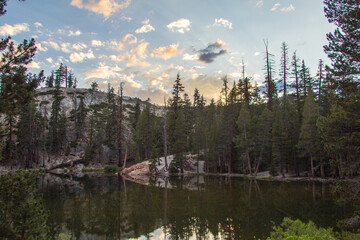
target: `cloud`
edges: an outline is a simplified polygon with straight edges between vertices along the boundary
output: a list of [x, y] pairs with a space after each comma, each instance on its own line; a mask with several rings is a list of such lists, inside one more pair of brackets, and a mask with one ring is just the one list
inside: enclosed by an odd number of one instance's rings
[[55, 42], [50, 40], [51, 41], [42, 41], [41, 44], [47, 46], [48, 46], [56, 50], [60, 50], [60, 46]]
[[[217, 57], [227, 53], [228, 52], [226, 49], [222, 49], [226, 44], [220, 40], [218, 40], [214, 43], [209, 44], [205, 49], [203, 49], [199, 50], [199, 54], [200, 53], [198, 61], [206, 63], [212, 63], [215, 59]], [[218, 50], [219, 48], [219, 51], [215, 51]]]
[[124, 16], [120, 18], [123, 20], [125, 20], [129, 22], [133, 19], [130, 17], [129, 17]]
[[61, 52], [62, 51], [66, 53], [69, 53], [73, 51], [69, 48], [71, 48], [70, 43], [62, 43], [60, 44], [61, 48]]
[[259, 8], [263, 6], [264, 2], [264, 0], [258, 0], [256, 4], [256, 7]]
[[40, 64], [38, 62], [32, 61], [27, 65], [29, 68], [36, 69], [40, 69]]
[[87, 45], [84, 43], [76, 43], [72, 45], [72, 48], [77, 51], [79, 51], [87, 48]]
[[36, 22], [35, 21], [34, 26], [38, 28], [43, 26], [40, 22]]
[[74, 31], [70, 30], [68, 36], [79, 36], [83, 33], [79, 30]]
[[83, 3], [83, 0], [72, 0], [70, 4], [81, 9], [86, 9], [93, 12], [97, 14], [102, 14], [106, 19], [108, 18], [116, 12], [129, 6], [131, 2], [131, 0], [124, 0], [123, 2], [119, 3], [117, 1], [113, 0], [100, 0], [96, 2], [95, 0], [89, 0], [85, 3]]
[[136, 56], [136, 55], [131, 54], [127, 53], [126, 54], [117, 56], [114, 55], [110, 56], [111, 59], [117, 61], [127, 61], [127, 66], [136, 66], [147, 67], [151, 65], [147, 62], [143, 61], [139, 61]]
[[39, 43], [36, 43], [37, 50], [45, 52], [48, 51], [48, 48], [41, 45], [43, 44]]
[[85, 79], [97, 78], [102, 79], [108, 79], [116, 77], [118, 77], [121, 71], [123, 71], [123, 69], [118, 67], [119, 66], [111, 67], [103, 64], [99, 64], [99, 66], [95, 69], [89, 71], [84, 75], [86, 75]]
[[142, 24], [144, 24], [143, 26], [135, 30], [135, 33], [139, 34], [140, 33], [145, 33], [153, 31], [155, 31], [155, 28], [154, 27], [150, 25], [150, 23], [149, 19], [147, 19], [143, 21]]
[[161, 58], [165, 60], [166, 60], [173, 57], [179, 55], [177, 54], [181, 54], [184, 50], [178, 50], [178, 44], [170, 44], [172, 45], [157, 48], [153, 49], [153, 51], [151, 55], [153, 57]]
[[99, 47], [104, 45], [104, 43], [102, 41], [98, 40], [92, 40], [91, 43], [92, 46], [95, 47]]
[[178, 20], [170, 23], [170, 24], [167, 25], [167, 27], [170, 31], [174, 32], [178, 32], [184, 34], [185, 32], [190, 30], [191, 21], [187, 19], [182, 18]]
[[182, 60], [189, 61], [191, 61], [198, 60], [198, 56], [195, 54], [191, 54], [185, 53], [183, 56]]
[[19, 33], [23, 32], [27, 32], [29, 31], [29, 27], [27, 23], [18, 23], [20, 24], [11, 25], [5, 24], [0, 27], [0, 35], [2, 36], [6, 36], [8, 35], [13, 36]]
[[70, 58], [70, 61], [74, 63], [78, 62], [82, 62], [86, 59], [94, 59], [95, 57], [91, 49], [88, 49], [90, 50], [86, 53], [82, 52], [76, 52], [71, 54], [69, 58]]
[[45, 59], [47, 60], [46, 61], [50, 63], [53, 63], [53, 59], [50, 57]]
[[288, 12], [295, 11], [296, 8], [291, 4], [286, 8], [285, 7], [280, 9], [281, 12]]
[[232, 23], [229, 21], [225, 19], [221, 18], [218, 19], [216, 18], [214, 23], [213, 26], [222, 26], [226, 28], [232, 29]]
[[259, 52], [256, 52], [255, 51], [254, 56], [258, 56], [262, 53]]
[[281, 4], [279, 3], [275, 3], [271, 9], [269, 10], [272, 11], [276, 11]]
[[135, 48], [131, 49], [131, 53], [136, 53], [139, 57], [144, 58], [147, 56], [146, 52], [147, 46], [150, 44], [147, 42], [143, 42], [140, 44]]

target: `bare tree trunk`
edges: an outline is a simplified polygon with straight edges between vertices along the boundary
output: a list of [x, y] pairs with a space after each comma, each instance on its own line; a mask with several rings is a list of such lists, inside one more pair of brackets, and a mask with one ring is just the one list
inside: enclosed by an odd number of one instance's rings
[[313, 159], [312, 154], [310, 154], [311, 168], [312, 177], [314, 177], [315, 176], [314, 167]]
[[166, 106], [166, 100], [164, 96], [164, 102], [165, 106], [164, 111], [165, 109], [164, 121], [164, 125], [163, 129], [164, 133], [164, 156], [165, 166], [165, 170], [168, 170], [167, 153], [167, 124], [166, 109], [167, 109]]

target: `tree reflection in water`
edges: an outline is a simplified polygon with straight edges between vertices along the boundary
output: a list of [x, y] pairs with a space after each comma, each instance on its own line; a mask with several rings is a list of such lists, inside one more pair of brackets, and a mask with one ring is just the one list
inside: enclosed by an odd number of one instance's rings
[[311, 220], [322, 227], [336, 227], [336, 220], [351, 216], [353, 208], [350, 204], [340, 206], [334, 203], [328, 186], [320, 184], [306, 183], [285, 183], [211, 177], [175, 179], [161, 183], [162, 187], [146, 186], [126, 181], [118, 176], [105, 176], [98, 173], [84, 178], [71, 180], [46, 175], [41, 183], [45, 206], [50, 212], [54, 231], [61, 232], [71, 232], [74, 239], [207, 239], [264, 239], [272, 229], [274, 224], [279, 224], [284, 217], [298, 218], [303, 221]]

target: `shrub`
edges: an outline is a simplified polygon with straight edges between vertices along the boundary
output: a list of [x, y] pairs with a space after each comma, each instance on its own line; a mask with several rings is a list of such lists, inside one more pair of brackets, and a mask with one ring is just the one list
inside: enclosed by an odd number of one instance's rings
[[304, 223], [299, 220], [292, 220], [289, 218], [284, 218], [283, 222], [278, 227], [274, 227], [274, 231], [271, 234], [266, 240], [335, 240], [335, 235], [331, 228], [327, 229], [322, 228], [318, 228], [313, 222]]

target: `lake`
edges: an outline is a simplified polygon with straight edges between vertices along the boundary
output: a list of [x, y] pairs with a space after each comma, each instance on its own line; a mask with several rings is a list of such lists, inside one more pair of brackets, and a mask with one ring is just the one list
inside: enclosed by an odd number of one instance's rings
[[51, 223], [54, 231], [71, 233], [74, 239], [264, 239], [271, 231], [273, 226], [279, 224], [284, 217], [298, 218], [305, 222], [310, 220], [323, 227], [331, 227], [336, 228], [337, 221], [351, 216], [354, 208], [348, 204], [339, 204], [331, 192], [331, 186], [319, 183], [281, 182], [247, 180], [239, 178], [213, 177], [189, 177], [182, 179], [177, 178], [147, 186], [128, 181], [119, 176], [107, 176], [97, 173], [78, 178], [68, 178], [46, 175], [40, 180], [40, 189], [43, 194], [45, 207], [49, 210]]

